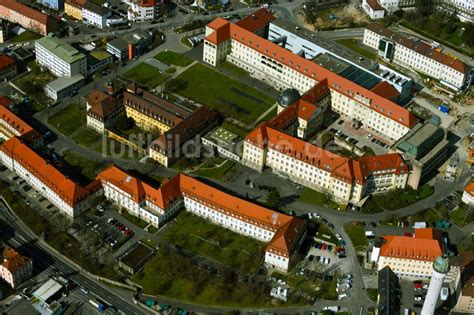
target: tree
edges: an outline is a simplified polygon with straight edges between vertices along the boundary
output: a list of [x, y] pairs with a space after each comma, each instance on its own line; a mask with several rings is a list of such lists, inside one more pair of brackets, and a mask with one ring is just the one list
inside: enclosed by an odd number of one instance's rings
[[415, 6], [418, 14], [422, 16], [428, 16], [432, 14], [433, 13], [434, 5], [433, 0], [416, 0], [415, 2]]
[[276, 208], [277, 209], [282, 206], [282, 202], [281, 197], [278, 191], [275, 187], [272, 187], [272, 188], [267, 198], [268, 202], [271, 204], [272, 208]]
[[465, 30], [463, 32], [462, 36], [461, 36], [464, 42], [467, 46], [474, 46], [474, 24], [472, 23], [470, 23], [465, 26]]

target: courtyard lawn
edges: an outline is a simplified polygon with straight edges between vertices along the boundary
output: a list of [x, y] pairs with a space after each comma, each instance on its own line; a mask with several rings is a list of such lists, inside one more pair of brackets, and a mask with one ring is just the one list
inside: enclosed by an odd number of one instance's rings
[[173, 65], [182, 67], [186, 67], [194, 61], [190, 58], [182, 54], [171, 51], [163, 51], [156, 55], [154, 58], [168, 65]]
[[188, 212], [183, 212], [176, 218], [176, 223], [167, 227], [161, 237], [165, 241], [178, 245], [197, 254], [210, 258], [223, 264], [237, 268], [246, 272], [255, 273], [263, 262], [264, 250], [266, 244], [251, 238], [240, 235], [227, 229]]
[[227, 61], [222, 63], [218, 66], [234, 74], [235, 76], [240, 77], [248, 76], [249, 74], [248, 72], [241, 68]]
[[66, 136], [69, 136], [75, 131], [86, 123], [86, 116], [85, 109], [81, 109], [79, 104], [74, 103], [69, 105], [52, 116], [48, 118], [48, 123], [56, 129]]
[[364, 226], [356, 222], [352, 222], [345, 225], [344, 228], [346, 232], [349, 236], [354, 246], [357, 250], [365, 249], [365, 248], [368, 244], [365, 234]]
[[227, 160], [221, 165], [216, 167], [199, 169], [194, 172], [194, 174], [199, 176], [217, 179], [221, 179], [235, 164], [235, 162], [233, 161]]
[[303, 191], [300, 195], [298, 199], [298, 201], [304, 202], [304, 203], [323, 206], [327, 206], [331, 208], [337, 209], [339, 206], [337, 203], [330, 199], [329, 200], [329, 196], [325, 196], [323, 193], [313, 190], [309, 188], [305, 187]]
[[341, 39], [337, 40], [338, 43], [351, 49], [371, 60], [375, 60], [377, 56], [375, 53], [370, 51], [370, 50], [362, 48], [361, 46], [356, 39], [348, 38], [350, 39]]
[[75, 167], [75, 170], [86, 177], [90, 180], [94, 180], [99, 172], [103, 170], [107, 165], [104, 163], [98, 162], [69, 151], [63, 153], [63, 157], [71, 166]]
[[20, 34], [21, 35], [16, 36], [9, 40], [9, 42], [15, 43], [19, 42], [32, 41], [36, 40], [44, 36], [29, 30], [27, 30]]
[[232, 117], [246, 123], [252, 123], [263, 113], [274, 104], [275, 99], [265, 95], [255, 89], [228, 77], [202, 64], [196, 64], [178, 76], [173, 82], [175, 92], [215, 110], [227, 117]]
[[246, 281], [238, 281], [238, 277], [235, 273], [226, 271], [208, 270], [188, 256], [183, 255], [176, 251], [166, 246], [161, 246], [154, 257], [145, 265], [142, 271], [134, 275], [133, 280], [142, 286], [145, 294], [165, 296], [177, 300], [208, 305], [212, 305], [235, 306], [239, 307], [246, 306], [270, 306], [270, 302], [269, 289], [265, 282], [251, 278], [247, 278]]
[[127, 71], [124, 75], [125, 78], [135, 81], [141, 85], [145, 86], [149, 89], [154, 89], [159, 85], [165, 80], [165, 76], [161, 74], [159, 70], [152, 66], [146, 63], [141, 63]]
[[76, 143], [88, 147], [90, 147], [102, 138], [101, 137], [97, 132], [89, 129], [85, 129], [80, 131], [72, 138]]

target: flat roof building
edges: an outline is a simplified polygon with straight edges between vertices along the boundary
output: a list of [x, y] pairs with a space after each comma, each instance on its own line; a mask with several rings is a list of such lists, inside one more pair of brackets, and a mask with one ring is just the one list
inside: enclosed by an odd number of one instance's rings
[[378, 281], [377, 314], [380, 315], [396, 315], [400, 314], [400, 302], [398, 296], [400, 288], [399, 287], [399, 281], [397, 275], [391, 270], [389, 266], [387, 266], [378, 271]]
[[46, 67], [55, 75], [59, 77], [71, 77], [77, 74], [85, 76], [87, 75], [87, 65], [86, 56], [75, 48], [58, 38], [45, 36], [35, 42], [36, 60], [42, 67]]
[[139, 29], [134, 30], [136, 31], [126, 34], [123, 36], [112, 40], [107, 43], [107, 51], [118, 59], [121, 60], [128, 60], [132, 59], [136, 56], [143, 54], [151, 43], [154, 36], [149, 32]]
[[138, 242], [135, 244], [125, 252], [117, 258], [120, 267], [128, 272], [128, 273], [133, 274], [141, 270], [141, 269], [147, 261], [154, 253], [154, 249], [147, 245], [141, 242]]
[[70, 77], [61, 77], [53, 81], [46, 84], [45, 88], [45, 94], [54, 101], [56, 101], [63, 98], [68, 97], [76, 93], [85, 84], [85, 80], [84, 76], [80, 74], [75, 75]]

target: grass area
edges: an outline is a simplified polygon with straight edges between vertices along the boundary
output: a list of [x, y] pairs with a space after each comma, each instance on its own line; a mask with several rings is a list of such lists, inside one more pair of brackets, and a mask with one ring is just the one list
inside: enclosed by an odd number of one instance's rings
[[[318, 222], [319, 226], [317, 229], [316, 236], [317, 237], [323, 240], [325, 240], [337, 245], [339, 244], [339, 242], [334, 234], [334, 232], [326, 225], [321, 222]], [[329, 238], [322, 236], [324, 235], [329, 236]]]
[[124, 75], [125, 78], [135, 81], [141, 85], [145, 86], [149, 89], [153, 89], [159, 85], [165, 80], [165, 75], [161, 74], [159, 70], [152, 66], [146, 63], [141, 63], [126, 72]]
[[250, 131], [244, 128], [234, 124], [226, 121], [224, 121], [224, 123], [220, 126], [238, 135], [243, 138], [247, 135]]
[[265, 243], [238, 234], [190, 213], [186, 212], [182, 212], [176, 219], [176, 223], [168, 227], [161, 236], [162, 240], [170, 242], [180, 246], [198, 254], [212, 259], [226, 265], [241, 269], [246, 272], [255, 273], [262, 263], [263, 259]]
[[[46, 219], [41, 216], [29, 206], [25, 203], [24, 199], [19, 192], [13, 192], [9, 189], [10, 185], [9, 183], [0, 180], [0, 194], [10, 206], [12, 209], [29, 228], [37, 235], [41, 234], [47, 227], [48, 223]], [[5, 226], [6, 222], [0, 219], [0, 231], [3, 231], [0, 234], [5, 234], [6, 237], [10, 228], [12, 227]]]
[[361, 223], [354, 222], [352, 222], [345, 225], [344, 228], [346, 232], [349, 236], [350, 237], [353, 244], [356, 248], [357, 250], [365, 248], [368, 244], [363, 225], [361, 225]]
[[309, 188], [305, 187], [303, 191], [299, 197], [298, 200], [299, 201], [310, 204], [327, 206], [331, 208], [337, 209], [339, 206], [337, 203], [330, 199], [329, 195], [326, 195], [320, 192], [313, 190]]
[[112, 139], [108, 139], [105, 141], [103, 141], [94, 149], [98, 152], [104, 154], [102, 155], [132, 160], [138, 160], [143, 157], [135, 151], [130, 148], [126, 145], [116, 140]]
[[15, 43], [29, 41], [33, 41], [43, 37], [43, 36], [30, 30], [27, 30], [25, 31], [19, 35], [14, 37], [9, 40], [10, 43]]
[[274, 99], [261, 93], [255, 89], [230, 78], [202, 64], [196, 64], [173, 80], [173, 90], [177, 93], [218, 111], [225, 116], [234, 118], [246, 123], [252, 123], [263, 113], [274, 104]]
[[434, 187], [427, 184], [425, 184], [417, 190], [414, 190], [410, 188], [402, 189], [398, 189], [385, 193], [375, 194], [371, 196], [363, 206], [361, 211], [364, 213], [374, 213], [381, 212], [384, 210], [393, 210], [405, 207], [416, 202], [428, 197], [434, 193]]
[[125, 210], [120, 213], [122, 217], [123, 217], [140, 228], [142, 229], [146, 227], [148, 224], [147, 222], [133, 215], [127, 211], [126, 212]]
[[351, 39], [341, 39], [337, 40], [338, 43], [351, 49], [371, 60], [375, 60], [377, 57], [376, 53], [370, 51], [361, 47], [363, 46], [355, 39], [349, 38]]
[[66, 136], [69, 136], [75, 131], [86, 123], [86, 116], [85, 109], [81, 109], [80, 105], [76, 103], [72, 103], [52, 116], [48, 118], [48, 123], [58, 130]]
[[190, 48], [192, 48], [192, 44], [191, 44], [186, 36], [181, 39], [181, 43], [182, 43], [186, 46]]
[[451, 221], [458, 226], [462, 227], [472, 222], [472, 214], [474, 210], [469, 211], [469, 206], [461, 203], [457, 209], [449, 213], [448, 216], [449, 220]]
[[324, 299], [331, 300], [337, 300], [336, 287], [337, 283], [335, 278], [333, 281], [323, 281], [315, 277], [317, 274], [309, 275], [301, 275], [297, 273], [295, 269], [291, 269], [287, 274], [282, 274], [278, 272], [275, 272], [271, 275], [277, 279], [281, 279], [287, 282], [293, 292], [297, 291], [308, 296]]
[[193, 172], [196, 175], [210, 178], [219, 179], [223, 177], [235, 164], [235, 162], [230, 160], [226, 160], [221, 166], [219, 166], [212, 168], [199, 169]]
[[46, 104], [53, 102], [46, 96], [44, 92], [44, 86], [48, 83], [56, 79], [49, 71], [41, 71], [41, 68], [34, 62], [28, 63], [28, 67], [31, 71], [17, 79], [12, 82], [15, 85], [23, 92], [32, 100], [32, 106], [35, 111], [39, 111], [45, 108]]
[[242, 77], [250, 75], [249, 74], [249, 73], [241, 68], [227, 61], [222, 63], [218, 66], [221, 67], [223, 69], [228, 70], [226, 71], [230, 72], [238, 77]]
[[376, 288], [367, 288], [367, 293], [370, 300], [376, 303], [377, 303], [378, 291], [378, 289]]
[[89, 129], [85, 129], [80, 131], [73, 137], [72, 138], [75, 142], [79, 144], [88, 147], [90, 147], [102, 138], [101, 137], [97, 132]]
[[149, 233], [156, 234], [154, 233], [158, 232], [159, 229], [156, 227], [152, 225], [150, 225], [147, 230], [148, 230]]
[[103, 163], [93, 160], [89, 159], [77, 154], [70, 151], [68, 151], [63, 154], [64, 161], [65, 159], [70, 165], [74, 167], [76, 172], [81, 174], [90, 180], [94, 180], [99, 172], [103, 170], [107, 166]]
[[321, 145], [322, 147], [326, 145], [330, 140], [334, 138], [334, 134], [330, 131], [325, 131], [321, 136]]
[[410, 216], [411, 221], [414, 222], [431, 222], [436, 221], [442, 219], [442, 218], [437, 212], [432, 209], [427, 209], [427, 210]]
[[164, 51], [159, 53], [154, 57], [154, 58], [168, 65], [173, 65], [183, 67], [190, 65], [193, 61], [191, 58], [182, 54], [171, 51]]
[[261, 122], [265, 122], [270, 120], [277, 116], [277, 107], [276, 107], [270, 111], [263, 117], [259, 120], [259, 124]]
[[166, 296], [177, 300], [210, 305], [237, 306], [270, 306], [269, 289], [265, 283], [258, 280], [238, 281], [238, 277], [236, 273], [229, 271], [222, 272], [214, 270], [207, 270], [188, 257], [180, 254], [165, 246], [162, 246], [155, 256], [146, 264], [142, 272], [135, 275], [133, 280], [141, 285], [145, 294]]

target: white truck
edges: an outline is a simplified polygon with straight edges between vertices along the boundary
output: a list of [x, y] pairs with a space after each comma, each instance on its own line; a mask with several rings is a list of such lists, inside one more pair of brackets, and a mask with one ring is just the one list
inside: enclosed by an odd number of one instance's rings
[[425, 228], [427, 227], [427, 223], [425, 222], [415, 222], [413, 226], [413, 228]]
[[375, 233], [372, 231], [365, 231], [365, 235], [367, 238], [371, 238], [375, 237]]
[[338, 306], [326, 306], [328, 307], [324, 307], [323, 310], [329, 310], [334, 312], [338, 312], [340, 309], [340, 307]]

